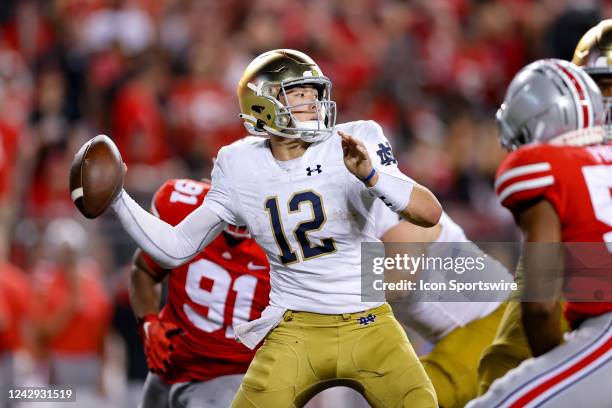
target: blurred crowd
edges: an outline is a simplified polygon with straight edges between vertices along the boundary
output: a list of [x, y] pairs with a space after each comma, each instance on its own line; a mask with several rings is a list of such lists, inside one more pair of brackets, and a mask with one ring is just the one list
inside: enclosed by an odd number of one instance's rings
[[76, 212], [67, 189], [70, 161], [84, 141], [104, 132], [115, 140], [129, 169], [125, 186], [145, 207], [161, 183], [171, 177], [207, 178], [217, 149], [247, 135], [239, 119], [235, 87], [244, 68], [258, 53], [275, 48], [296, 48], [312, 56], [333, 83], [332, 98], [338, 103], [338, 122], [369, 118], [380, 122], [404, 172], [434, 191], [447, 210], [475, 241], [515, 240], [510, 214], [500, 207], [491, 188], [495, 170], [504, 154], [499, 145], [493, 115], [513, 74], [528, 62], [545, 56], [570, 59], [579, 37], [602, 18], [612, 17], [612, 2], [589, 0], [250, 0], [2, 0], [0, 10], [0, 387], [17, 374], [34, 384], [72, 384], [88, 386], [93, 394], [108, 395], [110, 389], [138, 389], [146, 370], [127, 296], [128, 265], [134, 247], [109, 214], [89, 222]]

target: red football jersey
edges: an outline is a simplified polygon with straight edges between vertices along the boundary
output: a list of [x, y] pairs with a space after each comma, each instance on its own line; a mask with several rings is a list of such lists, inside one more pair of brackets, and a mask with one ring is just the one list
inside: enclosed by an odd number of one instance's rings
[[[183, 329], [184, 334], [177, 337], [177, 345], [172, 360], [170, 372], [161, 378], [166, 382], [204, 381], [224, 375], [245, 373], [254, 355], [254, 351], [235, 341], [233, 326], [258, 318], [267, 305], [270, 288], [269, 279], [269, 265], [265, 253], [252, 239], [232, 240], [221, 234], [198, 255], [188, 263], [170, 271], [168, 281], [168, 299], [160, 314], [162, 320], [174, 323]], [[152, 211], [160, 218], [173, 225], [177, 224], [202, 203], [210, 186], [203, 182], [183, 179], [167, 181], [154, 195]], [[144, 256], [148, 264], [161, 278], [168, 272], [158, 267], [150, 257]]]
[[[565, 248], [574, 252], [583, 250], [592, 252], [582, 257], [588, 262], [603, 261], [603, 265], [610, 265], [612, 254], [612, 144], [591, 146], [564, 146], [545, 144], [538, 144], [522, 147], [506, 157], [497, 172], [495, 190], [502, 204], [511, 210], [516, 220], [520, 212], [542, 199], [547, 199], [554, 207], [560, 219], [561, 225], [562, 241], [567, 243], [588, 242], [606, 242], [608, 250], [603, 246], [593, 252], [593, 247], [582, 246], [577, 251], [575, 247]], [[589, 317], [612, 311], [612, 302], [577, 302], [567, 301], [565, 315], [569, 322], [574, 325]], [[608, 277], [612, 277], [612, 271], [602, 271], [606, 274], [601, 288], [593, 288], [592, 280], [590, 290], [602, 290], [609, 294], [612, 288]], [[566, 269], [573, 271], [572, 279], [579, 280], [580, 268], [569, 268], [566, 262]]]

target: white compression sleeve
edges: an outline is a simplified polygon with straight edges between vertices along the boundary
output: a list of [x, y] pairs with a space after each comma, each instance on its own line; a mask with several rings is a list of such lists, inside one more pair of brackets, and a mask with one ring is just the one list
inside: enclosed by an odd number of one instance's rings
[[227, 224], [222, 219], [203, 204], [195, 210], [180, 223], [174, 227], [151, 214], [142, 208], [123, 190], [114, 202], [112, 206], [124, 228], [142, 249], [157, 261], [161, 266], [169, 269], [174, 268], [188, 261], [196, 255], [215, 238]]
[[382, 171], [378, 171], [378, 175], [379, 175], [377, 183], [369, 189], [372, 194], [380, 199], [394, 212], [400, 212], [407, 208], [410, 201], [411, 194], [415, 184], [412, 180], [400, 173], [401, 177], [394, 175], [388, 174]]

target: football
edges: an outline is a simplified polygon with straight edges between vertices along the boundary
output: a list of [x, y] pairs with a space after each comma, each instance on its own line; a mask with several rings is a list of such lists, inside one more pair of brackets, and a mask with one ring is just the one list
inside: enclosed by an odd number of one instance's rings
[[107, 135], [98, 135], [84, 144], [74, 157], [70, 170], [69, 185], [72, 200], [80, 212], [86, 217], [91, 219], [99, 216], [105, 211], [122, 189], [124, 176], [123, 162], [119, 151], [113, 141]]

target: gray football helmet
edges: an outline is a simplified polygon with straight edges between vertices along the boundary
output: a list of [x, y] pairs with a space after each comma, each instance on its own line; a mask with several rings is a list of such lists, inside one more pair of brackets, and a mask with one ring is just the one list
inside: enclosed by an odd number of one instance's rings
[[556, 137], [566, 133], [602, 125], [605, 113], [600, 90], [591, 77], [580, 68], [570, 62], [557, 59], [547, 59], [534, 62], [523, 68], [511, 81], [502, 104], [497, 112], [496, 117], [500, 131], [501, 144], [506, 149], [513, 150], [522, 145], [534, 142], [547, 142]]

